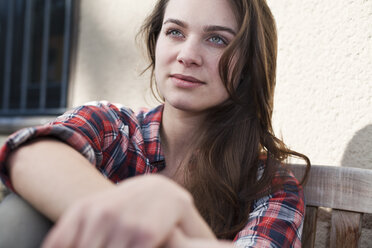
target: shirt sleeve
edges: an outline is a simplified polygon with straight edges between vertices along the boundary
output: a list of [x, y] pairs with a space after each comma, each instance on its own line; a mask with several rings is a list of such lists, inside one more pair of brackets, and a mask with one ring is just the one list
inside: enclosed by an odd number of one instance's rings
[[[126, 156], [127, 148], [129, 144], [129, 134], [130, 125], [135, 125], [135, 117], [132, 111], [119, 109], [114, 105], [104, 102], [95, 102], [77, 108], [67, 112], [59, 117], [51, 123], [41, 126], [23, 129], [9, 136], [5, 143], [0, 150], [0, 175], [1, 179], [6, 186], [12, 190], [14, 190], [10, 181], [5, 165], [7, 158], [11, 152], [23, 144], [31, 140], [42, 137], [52, 137], [62, 141], [69, 145], [86, 157], [89, 162], [97, 167], [104, 175], [108, 177], [112, 176]], [[123, 123], [123, 116], [128, 120]]]
[[235, 238], [235, 247], [242, 248], [256, 247], [265, 248], [280, 248], [284, 247], [297, 248], [301, 248], [301, 239], [305, 208], [303, 191], [296, 178], [291, 174], [286, 178], [282, 189], [277, 191], [272, 194], [255, 201], [252, 206], [253, 211], [249, 215], [248, 223], [243, 230], [239, 232]]

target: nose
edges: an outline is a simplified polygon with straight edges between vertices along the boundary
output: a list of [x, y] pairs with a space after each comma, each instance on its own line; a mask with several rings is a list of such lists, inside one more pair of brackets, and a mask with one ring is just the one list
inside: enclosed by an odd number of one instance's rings
[[187, 67], [196, 66], [201, 66], [203, 62], [201, 51], [201, 50], [198, 43], [196, 39], [189, 38], [180, 45], [180, 49], [177, 57], [177, 61]]

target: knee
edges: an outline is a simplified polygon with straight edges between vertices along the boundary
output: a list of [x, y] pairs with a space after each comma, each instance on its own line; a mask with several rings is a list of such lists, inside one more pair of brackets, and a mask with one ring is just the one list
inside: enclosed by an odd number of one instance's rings
[[9, 194], [0, 204], [0, 247], [39, 247], [45, 236], [53, 224], [45, 217], [24, 200], [15, 194]]

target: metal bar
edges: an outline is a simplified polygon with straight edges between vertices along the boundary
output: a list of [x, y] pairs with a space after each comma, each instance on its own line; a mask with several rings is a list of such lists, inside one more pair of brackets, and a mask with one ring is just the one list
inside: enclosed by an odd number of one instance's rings
[[71, 38], [71, 30], [72, 8], [72, 0], [66, 0], [65, 3], [65, 11], [64, 34], [64, 38], [63, 57], [62, 78], [61, 86], [61, 90], [60, 107], [66, 107], [67, 90], [69, 67], [70, 44]]
[[15, 1], [8, 1], [8, 6], [7, 27], [6, 35], [5, 54], [5, 59], [4, 80], [3, 102], [3, 109], [5, 112], [9, 110], [9, 102], [11, 77], [12, 61], [12, 53], [13, 47], [12, 43], [13, 39], [14, 14], [14, 5]]
[[66, 108], [57, 108], [43, 109], [38, 108], [34, 109], [26, 109], [23, 111], [18, 110], [20, 109], [11, 109], [4, 112], [1, 109], [0, 111], [1, 119], [0, 117], [0, 121], [3, 116], [27, 116], [38, 115], [42, 116], [46, 115], [57, 116], [64, 113], [66, 110]]
[[48, 56], [49, 44], [50, 22], [50, 18], [51, 0], [47, 0], [45, 1], [44, 12], [44, 22], [43, 29], [42, 60], [41, 76], [40, 95], [39, 108], [41, 109], [45, 109], [46, 99], [47, 80], [48, 66]]
[[20, 105], [21, 111], [26, 110], [27, 96], [28, 82], [29, 78], [30, 56], [31, 36], [32, 30], [31, 32], [32, 26], [32, 8], [34, 0], [28, 0], [24, 2], [26, 2], [25, 11], [24, 28], [23, 51], [22, 67], [21, 90], [21, 101]]

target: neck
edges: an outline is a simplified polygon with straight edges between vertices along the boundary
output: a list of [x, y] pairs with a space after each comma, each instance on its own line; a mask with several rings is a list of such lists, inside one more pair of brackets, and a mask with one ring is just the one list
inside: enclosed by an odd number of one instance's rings
[[205, 113], [197, 113], [185, 111], [177, 109], [166, 103], [165, 103], [163, 112], [162, 121], [161, 134], [162, 142], [162, 146], [168, 169], [173, 171], [177, 169], [179, 164], [181, 163], [187, 153], [189, 147], [196, 129], [198, 130], [205, 117]]

